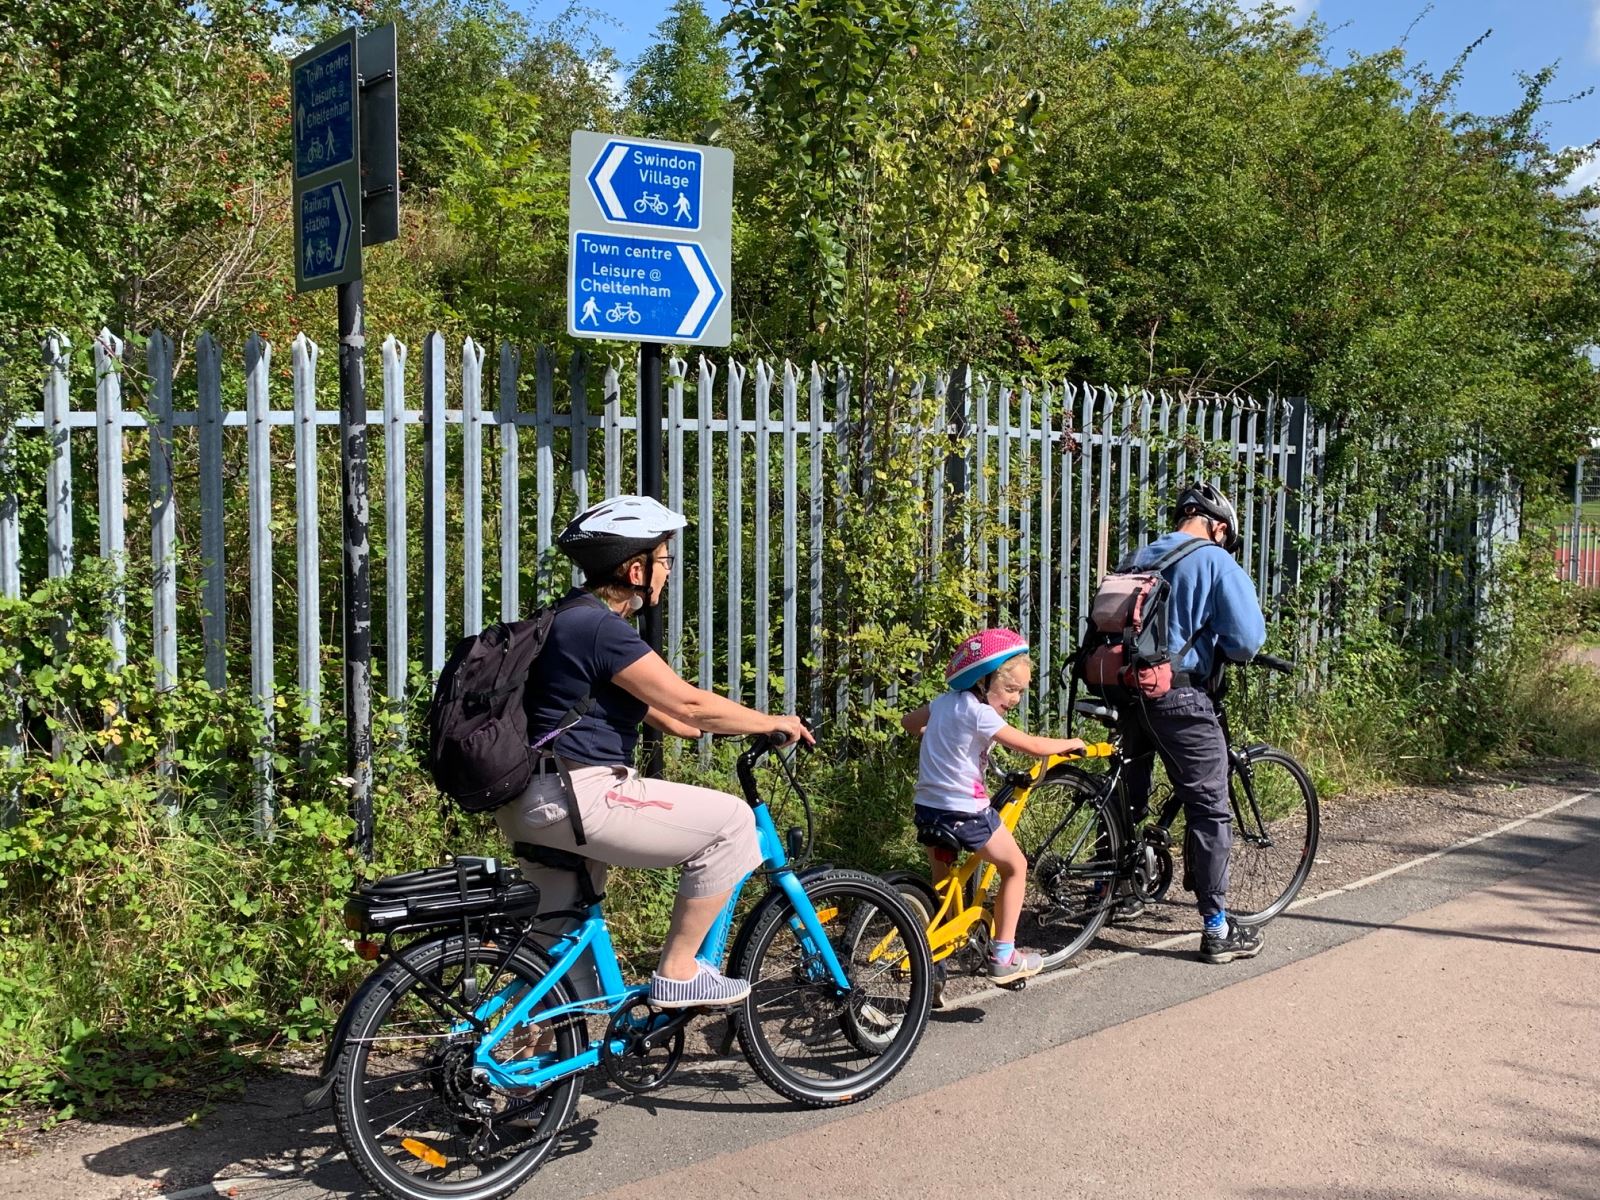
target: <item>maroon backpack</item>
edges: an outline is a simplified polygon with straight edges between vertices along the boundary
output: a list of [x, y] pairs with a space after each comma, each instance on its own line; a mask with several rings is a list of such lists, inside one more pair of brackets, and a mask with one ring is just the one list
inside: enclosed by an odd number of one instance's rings
[[1136, 693], [1152, 700], [1166, 694], [1173, 687], [1173, 660], [1181, 660], [1204, 628], [1203, 624], [1174, 656], [1168, 652], [1170, 586], [1163, 572], [1192, 553], [1212, 543], [1200, 538], [1190, 538], [1146, 567], [1134, 568], [1130, 558], [1104, 577], [1092, 601], [1081, 643], [1072, 660], [1074, 673], [1093, 695], [1116, 703]]

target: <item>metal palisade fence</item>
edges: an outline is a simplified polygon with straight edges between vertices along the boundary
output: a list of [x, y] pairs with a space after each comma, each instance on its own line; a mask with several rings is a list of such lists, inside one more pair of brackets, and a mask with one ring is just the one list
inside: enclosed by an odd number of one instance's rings
[[[291, 343], [286, 365], [255, 335], [232, 365], [208, 334], [180, 370], [169, 337], [153, 332], [138, 354], [105, 330], [92, 340], [92, 376], [83, 373], [65, 336], [46, 339], [43, 403], [6, 435], [49, 439], [40, 529], [25, 529], [16, 495], [0, 497], [0, 587], [7, 596], [72, 569], [79, 531], [98, 530], [98, 553], [121, 566], [126, 584], [108, 634], [119, 655], [150, 656], [160, 682], [200, 669], [213, 688], [228, 687], [248, 659], [249, 687], [268, 715], [289, 674], [284, 638], [295, 645], [292, 685], [317, 722], [337, 641], [338, 505], [336, 372], [303, 334]], [[1188, 397], [1067, 382], [1029, 384], [962, 368], [899, 381], [943, 418], [903, 434], [948, 445], [945, 465], [924, 472], [928, 547], [963, 546], [990, 618], [1024, 630], [1046, 681], [1073, 645], [1101, 574], [1166, 527], [1165, 506], [1181, 481], [1207, 477], [1237, 499], [1245, 562], [1267, 610], [1298, 586], [1319, 547], [1331, 590], [1378, 522], [1341, 523], [1340, 501], [1312, 485], [1326, 471], [1329, 432], [1300, 400], [1276, 397]], [[374, 655], [387, 696], [403, 700], [414, 666], [432, 678], [455, 639], [493, 619], [514, 619], [570, 582], [570, 569], [551, 549], [561, 522], [592, 501], [634, 488], [639, 475], [637, 371], [632, 363], [501, 349], [496, 363], [469, 337], [456, 349], [435, 332], [414, 356], [392, 336], [381, 345], [383, 407], [367, 412], [382, 489], [374, 494]], [[843, 367], [672, 359], [664, 413], [666, 503], [692, 520], [666, 595], [665, 656], [687, 678], [751, 704], [823, 716], [851, 699], [854, 678], [830, 668], [827, 630], [846, 615], [825, 540], [854, 495], [848, 461], [860, 383]], [[1301, 636], [1307, 651], [1341, 635], [1334, 607], [1317, 605]], [[1476, 556], [1491, 551], [1495, 530], [1478, 523], [1462, 535]], [[1063, 695], [1045, 685], [1031, 717], [1059, 716]], [[1448, 580], [1413, 586], [1407, 604], [1434, 605]], [[80, 500], [93, 477], [96, 503]]]
[[1600, 454], [1578, 458], [1574, 468], [1571, 523], [1557, 528], [1557, 555], [1560, 578], [1582, 587], [1600, 589]]

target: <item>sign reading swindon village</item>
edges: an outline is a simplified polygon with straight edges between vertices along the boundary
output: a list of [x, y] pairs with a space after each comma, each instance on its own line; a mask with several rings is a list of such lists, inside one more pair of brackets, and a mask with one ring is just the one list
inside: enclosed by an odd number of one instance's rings
[[722, 346], [730, 342], [732, 152], [722, 149], [577, 131], [573, 134], [569, 197], [568, 331], [572, 336]]

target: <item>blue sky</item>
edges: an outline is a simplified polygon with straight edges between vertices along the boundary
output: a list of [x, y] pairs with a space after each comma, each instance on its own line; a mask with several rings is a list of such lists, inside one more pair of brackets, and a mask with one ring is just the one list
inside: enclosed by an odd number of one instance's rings
[[[1458, 97], [1463, 108], [1484, 113], [1508, 111], [1518, 100], [1517, 75], [1560, 62], [1550, 99], [1564, 99], [1600, 83], [1600, 0], [1432, 0], [1325, 0], [1282, 0], [1300, 22], [1313, 17], [1330, 28], [1331, 58], [1337, 64], [1348, 51], [1367, 53], [1388, 48], [1406, 39], [1407, 54], [1441, 72], [1477, 37], [1492, 29], [1492, 36], [1470, 57]], [[610, 0], [594, 30], [629, 64], [647, 47], [667, 5], [658, 0]], [[1543, 115], [1555, 145], [1581, 145], [1600, 139], [1600, 94], [1549, 107]], [[536, 19], [548, 19], [567, 7], [567, 0], [521, 0], [521, 6]], [[714, 19], [726, 13], [726, 0], [703, 0]], [[1600, 177], [1600, 157], [1581, 170], [1587, 178]]]

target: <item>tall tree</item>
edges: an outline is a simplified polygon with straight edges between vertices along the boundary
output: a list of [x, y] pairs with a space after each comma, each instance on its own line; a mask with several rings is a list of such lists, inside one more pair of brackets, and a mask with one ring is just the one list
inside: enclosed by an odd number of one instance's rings
[[713, 134], [724, 120], [732, 87], [731, 56], [699, 0], [675, 0], [666, 19], [657, 27], [655, 43], [638, 59], [628, 85], [630, 109], [643, 135], [683, 141], [703, 141]]

